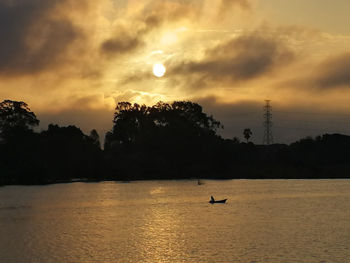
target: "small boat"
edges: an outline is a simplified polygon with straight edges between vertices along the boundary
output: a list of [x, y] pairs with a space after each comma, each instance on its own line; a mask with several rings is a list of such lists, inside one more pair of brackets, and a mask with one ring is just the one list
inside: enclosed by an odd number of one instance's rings
[[210, 203], [212, 204], [217, 203], [225, 203], [227, 199], [219, 200], [215, 200], [213, 196], [211, 196], [211, 198], [209, 202]]

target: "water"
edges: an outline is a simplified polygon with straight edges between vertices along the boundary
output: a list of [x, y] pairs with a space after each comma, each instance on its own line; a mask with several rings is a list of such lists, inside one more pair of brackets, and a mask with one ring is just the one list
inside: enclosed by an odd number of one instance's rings
[[[12, 263], [46, 262], [198, 262], [350, 262], [350, 180], [232, 180], [230, 181], [205, 181], [204, 185], [197, 185], [197, 181], [158, 181], [123, 183], [108, 182], [100, 183], [78, 183], [43, 186], [10, 186], [0, 188], [0, 262]], [[208, 204], [211, 195], [218, 199], [228, 198], [228, 204]]]

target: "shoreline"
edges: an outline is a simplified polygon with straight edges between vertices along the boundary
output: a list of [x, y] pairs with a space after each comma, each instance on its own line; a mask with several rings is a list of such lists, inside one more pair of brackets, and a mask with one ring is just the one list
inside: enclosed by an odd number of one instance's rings
[[118, 180], [104, 179], [100, 180], [78, 179], [68, 180], [51, 182], [43, 183], [24, 183], [4, 184], [0, 185], [0, 187], [11, 186], [45, 186], [61, 184], [84, 183], [94, 183], [111, 182], [123, 184], [131, 183], [135, 182], [152, 181], [195, 181], [199, 180], [206, 181], [218, 181], [241, 180], [249, 180], [253, 181], [258, 180], [287, 180], [285, 181], [292, 180], [309, 180], [307, 181], [316, 180], [349, 180], [350, 176], [348, 177], [320, 177], [316, 178], [304, 177], [298, 177], [290, 178], [292, 177], [284, 178], [280, 177], [280, 178], [275, 177], [257, 178], [247, 178], [243, 177], [239, 178], [183, 178], [179, 179], [173, 178], [161, 179], [157, 178], [147, 179], [123, 180]]

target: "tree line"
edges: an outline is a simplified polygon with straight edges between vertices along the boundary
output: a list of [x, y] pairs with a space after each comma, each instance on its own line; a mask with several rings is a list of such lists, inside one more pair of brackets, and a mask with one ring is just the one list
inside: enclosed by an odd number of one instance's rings
[[6, 100], [0, 103], [0, 185], [15, 184], [42, 184], [83, 180], [93, 181], [110, 180], [178, 179], [199, 178], [223, 179], [236, 178], [260, 179], [269, 178], [348, 178], [350, 174], [350, 136], [335, 134], [304, 138], [292, 144], [256, 145], [249, 141], [253, 131], [247, 128], [242, 131], [246, 142], [240, 142], [238, 138], [225, 139], [218, 135], [218, 130], [224, 127], [213, 116], [207, 115], [199, 104], [188, 101], [177, 101], [170, 103], [159, 102], [150, 106], [120, 102], [116, 105], [112, 129], [106, 133], [103, 150], [100, 144], [100, 139], [96, 130], [92, 130], [88, 136], [75, 126], [62, 127], [56, 124], [50, 124], [46, 130], [35, 133], [34, 129], [40, 122], [25, 102]]

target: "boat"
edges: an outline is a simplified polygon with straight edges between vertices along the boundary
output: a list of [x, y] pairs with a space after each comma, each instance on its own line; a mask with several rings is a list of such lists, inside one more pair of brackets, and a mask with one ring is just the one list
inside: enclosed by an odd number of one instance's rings
[[224, 203], [228, 200], [227, 199], [219, 200], [215, 200], [213, 196], [211, 196], [211, 198], [209, 202], [210, 203], [212, 204], [217, 203]]

